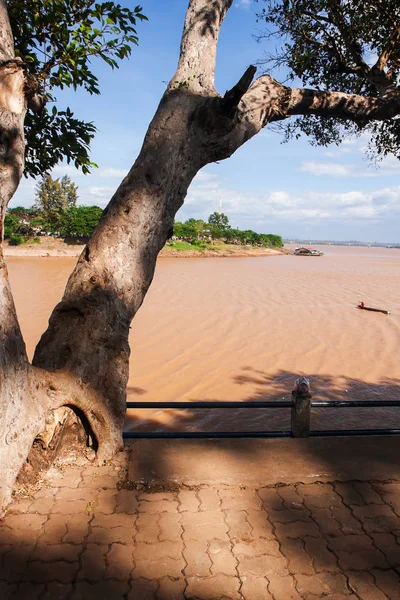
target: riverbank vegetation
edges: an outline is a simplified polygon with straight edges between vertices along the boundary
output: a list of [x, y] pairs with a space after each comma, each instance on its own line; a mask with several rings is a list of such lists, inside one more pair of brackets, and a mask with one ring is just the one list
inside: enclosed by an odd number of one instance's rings
[[[78, 205], [78, 188], [67, 175], [58, 180], [46, 174], [36, 188], [35, 203], [31, 208], [19, 207], [8, 209], [5, 219], [4, 236], [10, 245], [17, 246], [28, 242], [40, 243], [40, 237], [45, 235], [65, 239], [70, 243], [83, 244], [91, 236], [99, 221], [103, 211], [100, 207]], [[175, 221], [172, 235], [166, 245], [178, 251], [218, 250], [221, 243], [244, 246], [281, 248], [283, 244], [281, 236], [274, 234], [257, 233], [251, 230], [241, 230], [230, 226], [228, 217], [224, 213], [214, 212], [209, 216], [208, 221], [190, 218], [184, 222]]]

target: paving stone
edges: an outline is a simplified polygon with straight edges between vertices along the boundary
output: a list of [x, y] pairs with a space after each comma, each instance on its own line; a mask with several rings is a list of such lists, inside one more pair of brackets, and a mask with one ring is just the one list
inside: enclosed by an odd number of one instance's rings
[[276, 511], [272, 510], [268, 511], [268, 518], [273, 524], [277, 523], [290, 523], [298, 521], [311, 522], [310, 516], [310, 512], [306, 509], [301, 507], [298, 509], [288, 509]]
[[308, 485], [300, 484], [297, 488], [298, 493], [304, 498], [304, 502], [307, 508], [328, 508], [342, 504], [342, 499], [334, 490], [330, 484], [318, 484]]
[[247, 578], [244, 580], [240, 591], [244, 599], [245, 600], [274, 600], [268, 590], [268, 583], [267, 579], [263, 577], [257, 578]]
[[262, 538], [250, 538], [252, 539], [239, 541], [234, 544], [232, 550], [234, 555], [253, 556], [267, 555], [272, 556], [280, 557], [281, 553], [279, 549], [279, 544], [277, 540], [269, 540]]
[[[91, 515], [87, 513], [78, 514], [69, 516], [61, 515], [59, 516], [64, 518], [67, 530], [67, 533], [63, 536], [62, 541], [76, 544], [80, 544], [84, 542], [88, 534], [89, 530], [89, 523], [92, 517]], [[57, 515], [51, 515], [54, 517]]]
[[[346, 506], [343, 505], [339, 506], [332, 506], [330, 510], [334, 519], [340, 524], [341, 531], [346, 535], [353, 534], [363, 534], [362, 528], [360, 522], [354, 517], [349, 509]], [[358, 508], [354, 506], [354, 511], [358, 510]], [[365, 507], [360, 507], [361, 509]]]
[[89, 466], [82, 468], [81, 473], [81, 477], [101, 477], [105, 475], [115, 477], [118, 473], [120, 468], [113, 465], [95, 465], [93, 466]]
[[175, 541], [180, 540], [183, 530], [180, 524], [180, 514], [172, 513], [164, 513], [159, 516], [158, 522], [158, 526], [160, 530], [160, 533], [159, 537], [160, 541], [168, 540]]
[[67, 532], [67, 527], [65, 515], [58, 514], [54, 514], [49, 516], [48, 520], [44, 523], [41, 535], [39, 539], [41, 543], [51, 544], [55, 544], [60, 543]]
[[153, 493], [147, 492], [140, 492], [138, 499], [139, 501], [154, 502], [166, 501], [169, 502], [177, 502], [177, 497], [176, 493], [167, 491], [165, 492], [157, 492]]
[[301, 597], [308, 597], [307, 594], [313, 594], [319, 598], [328, 597], [326, 598], [331, 598], [334, 593], [345, 595], [349, 593], [347, 586], [347, 580], [342, 574], [320, 573], [313, 576], [310, 576], [302, 574], [296, 574], [295, 577], [297, 584], [297, 589]]
[[333, 538], [328, 541], [328, 546], [335, 554], [338, 557], [339, 565], [343, 570], [368, 570], [374, 568], [388, 568], [389, 566], [383, 554], [374, 547], [369, 537], [365, 536], [352, 535], [339, 538]]
[[264, 507], [267, 511], [270, 510], [284, 510], [285, 507], [283, 499], [279, 496], [275, 488], [262, 488], [258, 490], [258, 494], [262, 502]]
[[76, 500], [88, 500], [88, 495], [89, 497], [91, 491], [84, 488], [77, 488], [61, 487], [57, 492], [56, 496], [57, 500], [75, 501]]
[[88, 536], [87, 540], [89, 543], [108, 544], [113, 543], [132, 544], [136, 532], [135, 528], [122, 526], [109, 528], [105, 527], [97, 527], [93, 526]]
[[137, 516], [136, 525], [137, 533], [134, 539], [138, 542], [144, 542], [153, 543], [157, 541], [160, 533], [160, 530], [158, 526], [158, 515], [141, 513]]
[[14, 546], [4, 555], [2, 563], [3, 563], [0, 573], [0, 579], [12, 583], [19, 582], [25, 574], [28, 562], [35, 546], [21, 545], [19, 546]]
[[5, 582], [0, 580], [0, 598], [3, 600], [16, 600], [17, 598], [17, 584], [8, 584]]
[[64, 472], [59, 473], [61, 476], [55, 478], [56, 486], [60, 488], [63, 487], [76, 488], [82, 481], [81, 470], [70, 468]]
[[77, 562], [73, 563], [64, 561], [59, 561], [48, 563], [44, 563], [40, 561], [29, 562], [27, 573], [25, 577], [28, 580], [34, 582], [51, 582], [56, 581], [64, 583], [69, 583], [75, 579], [79, 570], [79, 563]]
[[77, 583], [76, 588], [70, 599], [71, 600], [123, 600], [125, 595], [129, 590], [129, 584], [110, 580], [108, 581], [104, 581], [92, 584], [82, 581]]
[[179, 507], [179, 512], [199, 512], [200, 502], [194, 490], [181, 490], [178, 495]]
[[183, 550], [183, 556], [187, 564], [184, 570], [185, 577], [197, 576], [195, 577], [206, 577], [211, 575], [211, 560], [208, 554], [208, 545], [207, 541], [197, 541], [191, 540], [185, 547]]
[[315, 574], [311, 557], [305, 550], [303, 540], [286, 538], [281, 541], [280, 547], [280, 551], [288, 561], [288, 568], [290, 573], [294, 574], [301, 573], [307, 575], [311, 575]]
[[284, 507], [287, 509], [300, 509], [304, 508], [304, 503], [303, 499], [297, 492], [296, 488], [292, 486], [288, 486], [282, 487], [276, 489], [278, 495], [283, 501]]
[[350, 482], [344, 483], [335, 483], [334, 490], [342, 497], [345, 504], [352, 506], [361, 506], [365, 504], [362, 497], [354, 488]]
[[69, 562], [77, 562], [79, 558], [79, 554], [83, 551], [81, 545], [67, 543], [51, 544], [47, 544], [42, 542], [38, 542], [31, 555], [30, 560], [39, 560], [43, 562], [52, 562], [61, 560]]
[[186, 586], [186, 581], [183, 579], [173, 580], [168, 577], [164, 577], [159, 582], [159, 589], [156, 595], [157, 599], [162, 600], [184, 600], [185, 596], [184, 593]]
[[400, 597], [400, 577], [399, 573], [393, 570], [387, 571], [377, 570], [373, 570], [372, 574], [375, 579], [375, 583], [378, 588], [385, 593], [390, 600], [394, 600], [398, 597]]
[[116, 527], [125, 527], [129, 529], [133, 528], [135, 524], [136, 518], [134, 515], [129, 515], [118, 513], [112, 514], [108, 514], [98, 513], [100, 514], [95, 514], [91, 524], [94, 527], [103, 527], [109, 529]]
[[30, 505], [35, 501], [32, 497], [21, 497], [19, 498], [14, 498], [10, 506], [8, 507], [7, 514], [27, 513]]
[[311, 521], [309, 522], [303, 522], [300, 521], [296, 522], [284, 524], [280, 523], [275, 523], [275, 534], [279, 539], [287, 537], [292, 538], [303, 538], [306, 536], [317, 537], [321, 537], [320, 531], [315, 523]]
[[172, 513], [178, 513], [178, 501], [173, 501], [161, 500], [152, 502], [145, 500], [139, 500], [138, 509], [137, 509], [139, 513], [156, 514], [165, 513], [163, 512]]
[[186, 591], [186, 596], [189, 598], [194, 598], [202, 600], [214, 600], [217, 598], [228, 598], [231, 600], [241, 600], [239, 592], [240, 583], [237, 578], [224, 575], [217, 575], [207, 578], [190, 577], [187, 580], [188, 585]]
[[[228, 533], [230, 538], [236, 541], [242, 539], [250, 539], [252, 536], [252, 528], [247, 518], [247, 513], [244, 511], [227, 511], [225, 519], [229, 529]], [[258, 513], [261, 511], [255, 511]]]
[[113, 543], [106, 559], [108, 565], [105, 573], [105, 577], [115, 579], [122, 581], [128, 581], [133, 570], [134, 566], [132, 551], [132, 546], [125, 546], [117, 543]]
[[393, 510], [396, 514], [398, 516], [400, 516], [400, 496], [397, 494], [385, 494], [383, 498], [385, 502], [386, 503], [391, 506]]
[[353, 482], [353, 487], [357, 492], [364, 500], [365, 504], [372, 505], [376, 504], [379, 505], [383, 504], [382, 499], [373, 488], [369, 482]]
[[116, 490], [117, 484], [119, 479], [117, 475], [113, 476], [107, 475], [97, 476], [84, 476], [81, 481], [80, 486], [86, 489], [100, 490], [111, 489]]
[[7, 526], [5, 527], [3, 522], [3, 528], [0, 524], [0, 536], [1, 542], [6, 544], [10, 542], [25, 545], [29, 545], [35, 542], [42, 532], [42, 528], [48, 517], [47, 515], [31, 514], [12, 514], [7, 516]]
[[272, 523], [268, 520], [267, 513], [264, 511], [254, 510], [250, 510], [246, 511], [247, 515], [247, 520], [252, 528], [252, 537], [263, 537], [269, 539], [275, 539], [274, 529]]
[[287, 567], [287, 559], [282, 555], [278, 556], [270, 556], [264, 555], [253, 557], [238, 555], [238, 571], [241, 578], [246, 577], [258, 577], [267, 576], [270, 581], [277, 577], [285, 576], [289, 574]]
[[68, 600], [73, 591], [73, 588], [72, 584], [64, 584], [56, 582], [46, 584], [46, 591], [43, 596], [40, 597], [40, 600]]
[[313, 508], [311, 514], [312, 518], [317, 524], [320, 530], [322, 535], [335, 536], [341, 536], [343, 533], [340, 525], [333, 517], [332, 513], [330, 509], [317, 509]]
[[93, 502], [92, 509], [95, 515], [101, 513], [107, 515], [109, 515], [115, 512], [117, 504], [117, 494], [115, 490], [102, 490], [99, 492], [97, 492], [93, 499], [88, 500], [90, 503]]
[[105, 557], [109, 550], [108, 545], [102, 544], [87, 543], [81, 557], [81, 563], [82, 567], [78, 574], [78, 579], [86, 579], [90, 581], [98, 581], [104, 578], [106, 567], [106, 562]]
[[78, 513], [84, 514], [87, 512], [87, 508], [88, 502], [85, 500], [72, 500], [70, 501], [56, 498], [52, 508], [52, 514], [74, 515]]
[[[37, 600], [43, 597], [42, 594], [44, 594], [46, 589], [44, 584], [38, 584], [27, 582], [21, 582], [18, 586], [14, 593], [10, 598], [21, 600]], [[4, 600], [4, 598], [1, 594], [0, 597]]]
[[287, 575], [289, 576], [278, 578], [274, 578], [270, 581], [269, 586], [269, 590], [273, 596], [274, 600], [303, 600], [299, 594], [296, 589], [294, 579], [291, 575]]
[[208, 552], [212, 562], [211, 571], [212, 575], [223, 574], [236, 577], [237, 575], [236, 569], [237, 563], [232, 553], [230, 542], [226, 542], [215, 540], [210, 542]]
[[333, 573], [339, 571], [336, 555], [328, 550], [326, 541], [322, 538], [304, 537], [305, 550], [312, 557], [314, 569], [318, 572], [325, 571]]
[[400, 546], [397, 542], [395, 536], [388, 533], [374, 533], [370, 535], [374, 542], [374, 544], [384, 555], [388, 563], [392, 567], [400, 567]]
[[261, 510], [262, 504], [260, 497], [255, 490], [249, 489], [230, 489], [223, 489], [219, 490], [219, 495], [221, 499], [221, 508], [227, 510]]
[[120, 490], [116, 495], [116, 513], [122, 513], [132, 515], [136, 514], [138, 505], [137, 496], [137, 492], [134, 490]]
[[142, 579], [140, 578], [130, 581], [131, 589], [127, 596], [127, 600], [157, 600], [157, 591], [159, 587], [158, 581]]
[[378, 533], [391, 532], [398, 522], [398, 518], [394, 513], [391, 507], [385, 504], [380, 505], [369, 505], [361, 507], [354, 507], [354, 515], [360, 520], [364, 529], [368, 534], [373, 533]]
[[387, 600], [385, 595], [375, 584], [374, 578], [370, 573], [366, 572], [348, 572], [347, 575], [350, 589], [356, 593], [363, 600]]
[[190, 540], [207, 540], [218, 539], [228, 541], [227, 531], [229, 530], [224, 520], [224, 514], [220, 511], [203, 511], [205, 512], [193, 513], [182, 513], [181, 524], [184, 530], [183, 535], [186, 544]]
[[218, 510], [220, 506], [221, 502], [220, 498], [219, 498], [217, 490], [213, 488], [203, 488], [198, 491], [198, 497], [200, 501], [200, 511], [207, 511]]
[[185, 563], [182, 557], [178, 559], [173, 559], [169, 557], [162, 557], [157, 553], [150, 559], [145, 560], [139, 555], [135, 553], [134, 554], [135, 567], [133, 571], [133, 578], [141, 578], [150, 579], [152, 578], [159, 579], [163, 577], [170, 577], [178, 579], [183, 577], [183, 572], [185, 567]]

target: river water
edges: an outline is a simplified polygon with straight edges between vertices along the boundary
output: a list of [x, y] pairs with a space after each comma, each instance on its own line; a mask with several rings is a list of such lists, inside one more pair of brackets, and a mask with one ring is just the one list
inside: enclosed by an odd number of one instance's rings
[[[271, 256], [255, 258], [159, 259], [154, 280], [143, 305], [132, 324], [130, 340], [132, 350], [127, 400], [158, 401], [185, 400], [234, 400], [240, 402], [264, 399], [289, 399], [296, 376], [305, 375], [310, 378], [313, 397], [317, 399], [400, 399], [400, 374], [399, 353], [400, 331], [400, 250], [382, 248], [326, 247], [324, 257]], [[7, 261], [18, 313], [30, 357], [47, 322], [52, 308], [60, 298], [75, 261], [70, 258], [9, 257]], [[289, 425], [289, 410], [228, 409], [224, 410], [129, 410], [125, 428], [148, 430], [246, 430], [287, 429]], [[328, 428], [400, 426], [400, 409], [313, 409], [312, 428]], [[360, 299], [367, 305], [390, 310], [390, 316], [355, 309]]]

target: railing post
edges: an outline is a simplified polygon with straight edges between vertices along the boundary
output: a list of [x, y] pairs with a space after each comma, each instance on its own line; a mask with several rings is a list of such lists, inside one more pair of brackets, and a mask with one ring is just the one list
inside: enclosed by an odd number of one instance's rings
[[310, 385], [309, 380], [305, 377], [301, 377], [296, 380], [295, 388], [292, 392], [292, 398], [293, 402], [291, 410], [291, 436], [297, 438], [308, 438], [310, 433], [311, 403]]

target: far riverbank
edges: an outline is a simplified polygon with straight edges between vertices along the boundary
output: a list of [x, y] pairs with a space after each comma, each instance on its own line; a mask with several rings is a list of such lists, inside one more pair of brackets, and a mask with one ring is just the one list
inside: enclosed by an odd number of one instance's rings
[[[238, 245], [222, 243], [218, 244], [214, 243], [212, 248], [198, 249], [197, 248], [180, 250], [172, 247], [167, 244], [160, 252], [159, 257], [174, 258], [219, 257], [233, 257], [268, 256], [273, 255], [288, 254], [289, 250], [282, 248], [270, 248]], [[4, 248], [4, 255], [12, 257], [78, 257], [84, 248], [84, 244], [75, 244], [66, 242], [58, 238], [44, 236], [40, 238], [40, 243], [27, 243], [16, 246], [11, 246], [5, 243]]]

